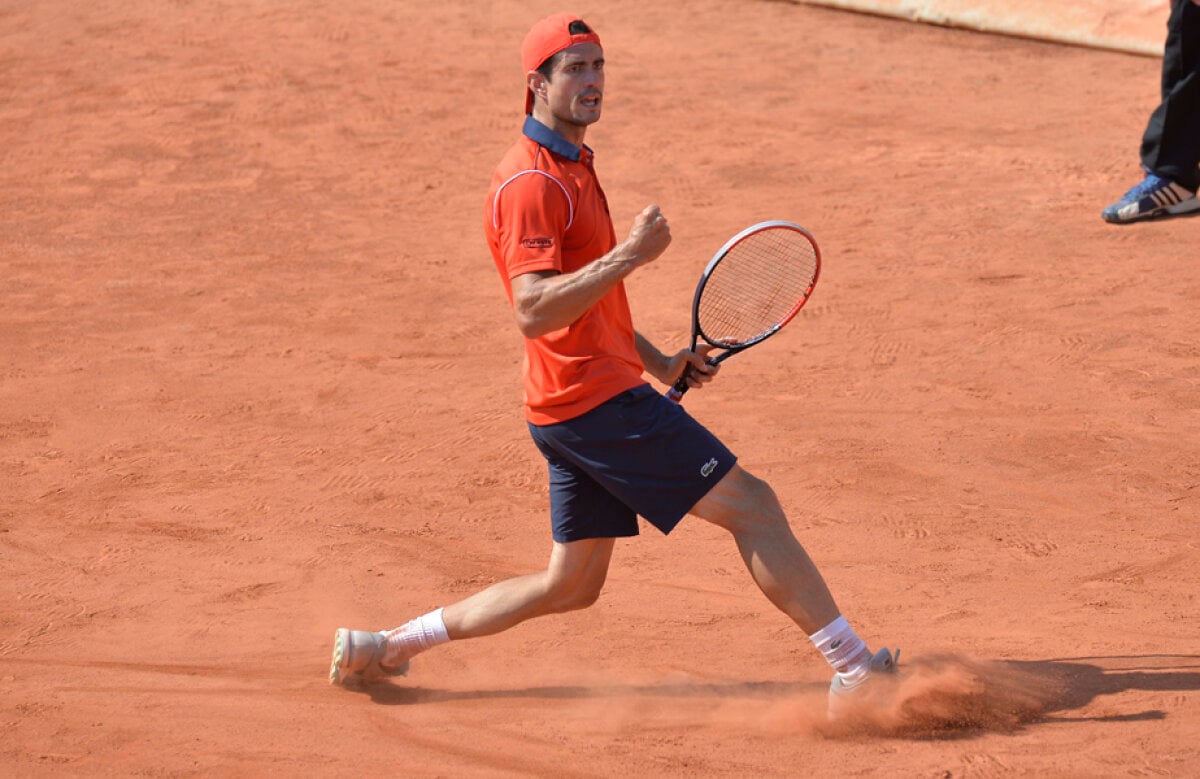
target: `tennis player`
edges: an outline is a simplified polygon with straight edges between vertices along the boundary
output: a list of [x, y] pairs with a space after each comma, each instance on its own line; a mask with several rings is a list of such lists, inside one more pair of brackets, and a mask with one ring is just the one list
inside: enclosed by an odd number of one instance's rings
[[842, 615], [817, 568], [797, 540], [771, 487], [739, 466], [733, 452], [678, 405], [667, 400], [644, 380], [645, 372], [669, 386], [691, 365], [691, 387], [702, 387], [718, 372], [704, 361], [706, 347], [665, 355], [634, 329], [623, 281], [637, 269], [658, 259], [672, 240], [668, 222], [656, 205], [639, 212], [624, 240], [617, 241], [606, 198], [595, 173], [593, 151], [583, 143], [588, 127], [600, 119], [605, 98], [605, 58], [598, 35], [582, 19], [560, 13], [537, 22], [525, 38], [520, 52], [526, 80], [526, 116], [522, 134], [496, 168], [482, 214], [485, 235], [524, 342], [524, 411], [532, 438], [548, 463], [553, 547], [545, 570], [501, 582], [388, 631], [337, 630], [329, 679], [336, 684], [406, 673], [412, 657], [442, 643], [497, 634], [532, 618], [589, 607], [601, 594], [617, 538], [638, 535], [638, 515], [666, 535], [689, 513], [730, 532], [749, 572], [761, 591], [805, 632], [832, 667], [831, 711], [857, 696], [869, 680], [895, 671], [896, 657], [886, 647], [873, 654]]

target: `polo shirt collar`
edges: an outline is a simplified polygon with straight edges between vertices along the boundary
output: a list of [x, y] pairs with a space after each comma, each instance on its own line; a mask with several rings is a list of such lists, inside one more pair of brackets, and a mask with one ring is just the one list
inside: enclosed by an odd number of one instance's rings
[[526, 115], [523, 130], [525, 136], [556, 154], [576, 162], [581, 161], [583, 148], [590, 152], [590, 148], [576, 146], [554, 131], [535, 119], [530, 115]]

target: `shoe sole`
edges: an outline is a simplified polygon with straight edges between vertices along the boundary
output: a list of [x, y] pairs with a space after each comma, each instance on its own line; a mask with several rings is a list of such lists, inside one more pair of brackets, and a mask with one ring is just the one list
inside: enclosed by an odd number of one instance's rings
[[1102, 219], [1112, 224], [1127, 224], [1169, 216], [1183, 215], [1200, 210], [1200, 198], [1194, 197], [1172, 205], [1160, 206], [1152, 210], [1123, 219], [1119, 214], [1112, 214], [1102, 213]]
[[335, 685], [343, 683], [347, 677], [343, 673], [347, 651], [349, 647], [349, 630], [341, 627], [335, 633], [329, 676], [329, 683]]

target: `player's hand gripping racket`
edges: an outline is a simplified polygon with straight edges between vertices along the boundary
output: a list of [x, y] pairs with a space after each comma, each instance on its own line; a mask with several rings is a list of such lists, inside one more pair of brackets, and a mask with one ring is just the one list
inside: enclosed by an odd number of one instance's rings
[[[817, 281], [820, 269], [820, 252], [813, 236], [803, 228], [787, 221], [765, 221], [747, 228], [728, 241], [706, 266], [694, 296], [691, 350], [695, 350], [699, 338], [723, 352], [707, 358], [712, 366], [770, 337], [791, 320], [807, 301]], [[688, 389], [689, 366], [665, 396], [678, 403]]]

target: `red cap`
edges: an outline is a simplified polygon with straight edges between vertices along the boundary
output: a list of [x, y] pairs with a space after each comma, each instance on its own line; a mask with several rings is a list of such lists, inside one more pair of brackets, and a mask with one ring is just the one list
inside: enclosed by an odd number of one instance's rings
[[[578, 43], [589, 42], [601, 45], [599, 37], [581, 18], [569, 13], [561, 13], [543, 19], [535, 24], [526, 35], [521, 48], [522, 67], [526, 75], [537, 68], [554, 55]], [[533, 105], [533, 94], [527, 87], [525, 113], [530, 115]], [[575, 33], [570, 29], [575, 24]]]

